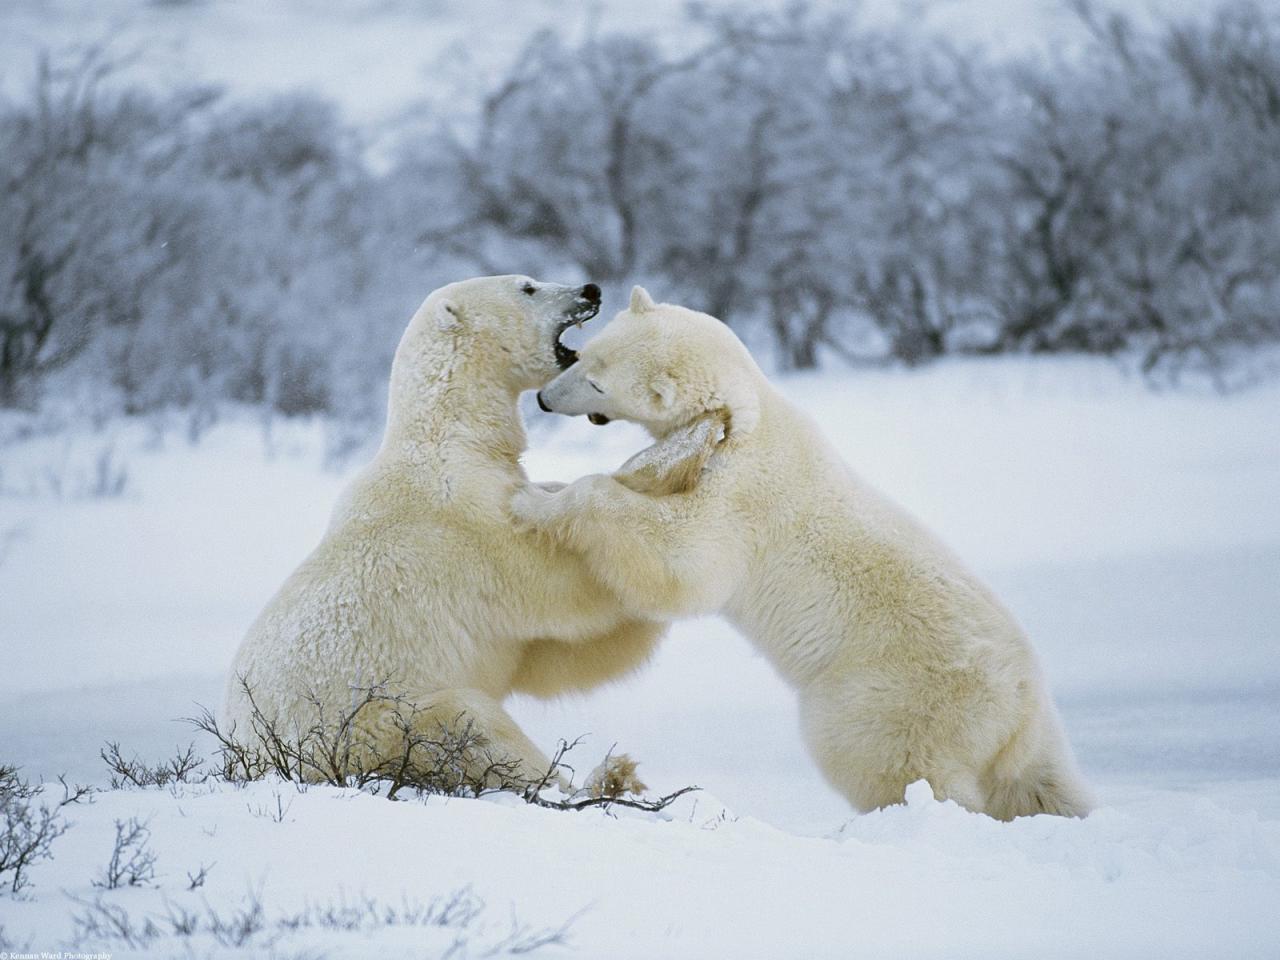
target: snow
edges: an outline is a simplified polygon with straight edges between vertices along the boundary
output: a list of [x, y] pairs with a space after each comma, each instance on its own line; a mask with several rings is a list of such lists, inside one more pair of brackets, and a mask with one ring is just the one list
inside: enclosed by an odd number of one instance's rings
[[[486, 908], [464, 927], [372, 924], [268, 930], [238, 949], [208, 939], [153, 941], [154, 952], [202, 955], [442, 955], [459, 939], [470, 957], [501, 946], [513, 929], [569, 931], [534, 955], [647, 957], [1002, 956], [1275, 956], [1280, 941], [1280, 661], [1280, 429], [1280, 383], [1224, 396], [1192, 389], [1157, 393], [1104, 362], [991, 360], [942, 363], [921, 371], [836, 372], [780, 380], [859, 471], [916, 513], [991, 583], [1033, 636], [1083, 768], [1101, 794], [1101, 808], [1083, 823], [1040, 817], [1004, 825], [932, 800], [918, 787], [906, 806], [857, 817], [823, 783], [802, 748], [791, 695], [746, 643], [717, 618], [677, 623], [654, 664], [634, 679], [561, 703], [513, 700], [512, 713], [543, 748], [585, 732], [579, 767], [586, 771], [615, 743], [641, 761], [641, 777], [660, 793], [694, 782], [705, 789], [660, 815], [561, 814], [505, 799], [392, 802], [328, 788], [267, 784], [107, 792], [64, 811], [75, 824], [33, 874], [32, 900], [0, 899], [0, 926], [13, 946], [65, 947], [110, 851], [115, 819], [147, 820], [158, 857], [158, 887], [100, 893], [141, 921], [178, 905], [228, 916], [256, 890], [269, 928], [310, 906], [427, 903], [468, 886]], [[325, 467], [327, 423], [260, 420], [232, 414], [191, 446], [176, 425], [120, 422], [11, 440], [0, 448], [0, 761], [21, 763], [27, 775], [105, 781], [97, 750], [106, 739], [157, 761], [193, 736], [177, 718], [219, 701], [222, 672], [250, 619], [322, 532], [332, 502], [360, 459]], [[602, 428], [531, 412], [530, 474], [560, 481], [621, 464], [646, 441], [625, 423]], [[102, 450], [128, 478], [118, 497], [88, 497]], [[216, 862], [205, 887], [188, 893], [186, 873]]]
[[[537, 952], [544, 956], [690, 957], [892, 957], [1047, 956], [1272, 956], [1280, 926], [1273, 907], [1280, 890], [1280, 825], [1232, 815], [1207, 799], [1166, 799], [1099, 811], [1084, 822], [1039, 817], [1004, 825], [933, 800], [926, 784], [912, 788], [908, 805], [859, 818], [831, 838], [800, 839], [750, 817], [735, 818], [708, 796], [662, 815], [614, 818], [598, 812], [567, 814], [508, 803], [435, 799], [397, 803], [338, 789], [261, 783], [241, 789], [201, 786], [113, 792], [72, 811], [76, 824], [56, 859], [32, 874], [42, 896], [27, 902], [4, 901], [4, 923], [10, 939], [42, 948], [73, 940], [72, 918], [96, 897], [127, 910], [137, 927], [152, 916], [159, 927], [179, 909], [228, 917], [255, 897], [262, 902], [266, 929], [239, 950], [215, 951], [214, 956], [258, 956], [269, 942], [278, 956], [318, 948], [341, 955], [440, 956], [460, 937], [473, 957], [507, 937], [514, 925], [527, 931], [566, 929], [566, 943]], [[356, 930], [278, 929], [281, 919], [370, 900], [385, 907], [428, 902], [466, 888], [486, 906], [480, 918], [462, 930], [423, 930], [392, 925]], [[158, 855], [156, 887], [99, 892], [92, 885], [113, 845], [115, 820], [144, 820]], [[119, 943], [91, 937], [77, 946], [131, 956]], [[148, 945], [158, 952], [179, 953], [185, 938], [170, 934]], [[196, 956], [218, 945], [198, 930], [190, 942]], [[189, 892], [187, 876], [210, 864], [206, 885]]]
[[[534, 955], [601, 957], [1271, 957], [1280, 954], [1280, 559], [1280, 384], [1222, 396], [1192, 388], [1156, 391], [1094, 360], [947, 362], [916, 371], [845, 371], [786, 378], [782, 388], [809, 411], [857, 469], [935, 528], [993, 587], [1031, 633], [1100, 808], [1084, 822], [1039, 817], [1004, 825], [933, 800], [923, 783], [912, 788], [906, 805], [858, 817], [824, 784], [800, 743], [792, 695], [739, 635], [717, 618], [677, 623], [654, 663], [639, 676], [586, 696], [548, 704], [517, 698], [511, 712], [542, 747], [586, 733], [577, 766], [586, 771], [614, 744], [641, 760], [641, 776], [659, 793], [694, 783], [704, 788], [661, 814], [544, 811], [511, 797], [393, 802], [351, 791], [273, 783], [107, 791], [62, 811], [72, 823], [23, 900], [0, 894], [0, 953], [65, 949], [186, 956], [502, 956], [549, 938]], [[27, 776], [105, 783], [104, 740], [158, 761], [194, 737], [179, 718], [220, 702], [224, 671], [250, 619], [323, 532], [332, 503], [360, 460], [327, 464], [337, 425], [231, 412], [192, 446], [180, 417], [89, 426], [52, 423], [26, 437], [23, 419], [0, 417], [0, 763], [19, 763]], [[40, 51], [100, 41], [124, 58], [123, 78], [171, 86], [211, 81], [244, 98], [309, 89], [332, 99], [374, 148], [424, 99], [437, 110], [468, 103], [537, 29], [646, 28], [674, 44], [697, 41], [676, 17], [683, 0], [639, 4], [412, 0], [142, 3], [131, 0], [7, 0], [0, 12], [0, 96], [26, 92]], [[1079, 28], [1060, 4], [1017, 0], [872, 1], [867, 16], [896, 17], [1001, 55], [1062, 48]], [[636, 428], [544, 417], [532, 411], [531, 475], [558, 480], [616, 467], [647, 442]], [[158, 859], [155, 884], [107, 892], [96, 889], [119, 819], [144, 821]], [[161, 931], [136, 942], [75, 932], [97, 902]], [[260, 901], [262, 928], [242, 941], [207, 929], [213, 914], [229, 922]], [[1195, 14], [1197, 0], [1148, 0], [1133, 15]], [[175, 934], [166, 921], [187, 910], [201, 918], [191, 938]], [[205, 866], [208, 882], [190, 891], [188, 875]]]

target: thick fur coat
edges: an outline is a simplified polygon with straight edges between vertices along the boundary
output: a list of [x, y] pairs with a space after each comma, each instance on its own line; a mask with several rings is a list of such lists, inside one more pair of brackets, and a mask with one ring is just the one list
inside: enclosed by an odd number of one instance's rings
[[835, 454], [811, 420], [773, 389], [738, 338], [718, 320], [680, 307], [656, 304], [638, 287], [629, 306], [583, 350], [581, 359], [539, 393], [545, 409], [641, 423], [664, 445], [708, 444], [706, 466], [689, 492], [657, 497], [633, 491], [609, 476], [588, 476], [554, 492], [525, 486], [512, 501], [518, 518], [584, 558], [591, 570], [638, 615], [666, 618], [721, 612], [766, 655], [798, 694], [804, 738], [828, 781], [861, 811], [902, 801], [908, 784], [926, 778], [937, 796], [1002, 819], [1037, 813], [1084, 815], [1091, 806], [1027, 637], [988, 589], [916, 521], [856, 476]]
[[[599, 289], [562, 287], [519, 277], [488, 277], [453, 284], [431, 293], [412, 319], [395, 354], [386, 431], [379, 452], [342, 495], [324, 538], [272, 598], [248, 632], [234, 660], [227, 688], [223, 721], [244, 738], [252, 732], [253, 706], [287, 732], [315, 724], [317, 701], [332, 719], [359, 697], [359, 689], [381, 684], [418, 707], [413, 720], [428, 733], [463, 719], [485, 738], [492, 756], [518, 761], [524, 776], [541, 776], [550, 763], [503, 709], [502, 701], [515, 690], [546, 697], [594, 686], [645, 663], [663, 631], [661, 623], [626, 613], [609, 587], [592, 574], [584, 557], [512, 524], [508, 508], [512, 493], [528, 482], [519, 460], [527, 444], [516, 401], [521, 391], [542, 385], [572, 359], [558, 340], [565, 327], [595, 313]], [[388, 710], [367, 717], [360, 737], [393, 754], [403, 736]]]

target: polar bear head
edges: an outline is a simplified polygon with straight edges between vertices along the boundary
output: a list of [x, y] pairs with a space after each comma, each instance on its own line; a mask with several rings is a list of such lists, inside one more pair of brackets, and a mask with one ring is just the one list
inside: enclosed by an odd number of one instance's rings
[[744, 434], [754, 428], [759, 416], [759, 396], [765, 379], [744, 345], [728, 327], [711, 316], [671, 304], [657, 304], [642, 287], [634, 287], [629, 306], [581, 350], [580, 359], [540, 391], [537, 397], [542, 410], [569, 415], [586, 415], [598, 425], [617, 418], [638, 423], [659, 439], [707, 414], [718, 414], [726, 423], [726, 433]]
[[443, 286], [430, 295], [414, 317], [397, 352], [396, 365], [426, 373], [438, 366], [429, 359], [452, 363], [464, 360], [485, 373], [485, 380], [498, 380], [515, 391], [536, 388], [576, 362], [577, 354], [560, 340], [569, 327], [594, 317], [600, 306], [600, 288], [594, 283], [570, 287], [518, 275], [473, 278]]

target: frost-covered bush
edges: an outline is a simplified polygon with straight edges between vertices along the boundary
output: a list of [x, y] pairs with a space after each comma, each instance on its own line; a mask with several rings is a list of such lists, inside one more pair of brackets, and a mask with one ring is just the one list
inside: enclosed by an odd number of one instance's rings
[[109, 890], [125, 887], [149, 886], [154, 882], [157, 853], [149, 846], [150, 830], [146, 823], [132, 817], [126, 820], [115, 820], [115, 837], [111, 854], [99, 878], [93, 881], [94, 886]]
[[1142, 351], [1146, 368], [1193, 359], [1217, 366], [1233, 349], [1280, 337], [1280, 20], [1251, 3], [1225, 5], [1208, 23], [1173, 25], [1147, 33], [1120, 16], [1105, 20], [1081, 5], [1094, 39], [1079, 61], [1046, 70], [1018, 70], [1012, 80], [1024, 104], [1000, 162], [1006, 173], [998, 292], [1000, 327], [993, 349]]
[[1087, 40], [1069, 58], [999, 62], [898, 24], [871, 25], [844, 11], [799, 1], [777, 9], [691, 5], [678, 43], [631, 30], [593, 29], [580, 38], [541, 32], [474, 102], [421, 107], [374, 171], [357, 136], [329, 104], [308, 95], [237, 103], [205, 87], [160, 93], [125, 86], [102, 51], [40, 63], [29, 95], [0, 104], [0, 407], [35, 406], [45, 392], [93, 386], [96, 408], [135, 413], [180, 406], [207, 424], [225, 402], [254, 404], [287, 415], [323, 412], [364, 428], [381, 417], [389, 362], [407, 317], [431, 288], [462, 276], [509, 271], [595, 281], [617, 291], [638, 280], [769, 340], [780, 366], [811, 367], [825, 355], [916, 364], [952, 352], [1080, 351], [1133, 354], [1147, 368], [1226, 365], [1239, 351], [1280, 337], [1280, 13], [1249, 0], [1228, 0], [1215, 12], [1150, 28], [1080, 3]]
[[[208, 709], [188, 721], [216, 744], [217, 764], [212, 776], [239, 784], [271, 777], [298, 784], [321, 783], [367, 790], [393, 800], [408, 793], [474, 798], [497, 792], [515, 793], [531, 804], [567, 811], [612, 804], [656, 812], [695, 788], [690, 786], [653, 800], [625, 795], [635, 783], [633, 761], [607, 756], [598, 771], [602, 776], [584, 795], [562, 799], [546, 797], [543, 792], [557, 784], [560, 773], [573, 773], [564, 758], [580, 743], [562, 741], [547, 770], [532, 776], [522, 773], [519, 761], [494, 752], [489, 741], [464, 713], [446, 723], [434, 719], [418, 705], [385, 683], [353, 689], [350, 704], [336, 707], [311, 696], [311, 718], [307, 725], [287, 728], [259, 707], [251, 686], [242, 678], [240, 682], [251, 708], [249, 729], [223, 728]], [[108, 744], [101, 754], [115, 774], [112, 784], [146, 786], [202, 779], [201, 764], [190, 749], [156, 768], [125, 758], [116, 744]], [[374, 725], [383, 727], [384, 735], [376, 739], [370, 731]]]
[[[60, 813], [58, 805], [51, 806], [40, 799], [44, 789], [43, 785], [33, 785], [19, 777], [17, 769], [0, 765], [0, 888], [15, 896], [22, 893], [31, 883], [27, 872], [33, 864], [51, 857], [52, 843], [69, 828]], [[73, 798], [77, 799], [84, 794], [77, 792]], [[66, 802], [72, 802], [70, 793]]]
[[[485, 903], [467, 886], [450, 894], [425, 901], [406, 897], [399, 902], [388, 902], [365, 896], [323, 903], [309, 901], [301, 910], [268, 910], [260, 891], [251, 890], [238, 906], [217, 908], [206, 901], [199, 909], [165, 901], [165, 912], [140, 916], [99, 892], [92, 900], [73, 898], [81, 910], [73, 916], [72, 944], [78, 949], [105, 951], [117, 949], [161, 955], [278, 956], [281, 939], [320, 934], [352, 940], [349, 955], [369, 955], [368, 938], [386, 930], [407, 930], [413, 934], [414, 955], [426, 957], [497, 956], [528, 956], [546, 947], [566, 943], [575, 917], [555, 927], [535, 927], [520, 923], [512, 914], [506, 926], [491, 920]], [[438, 952], [425, 948], [440, 942]]]
[[1139, 351], [1148, 369], [1175, 355], [1217, 359], [1239, 346], [1280, 338], [1280, 220], [1280, 18], [1247, 0], [1227, 3], [1209, 18], [1148, 28], [1076, 4], [1090, 38], [1076, 58], [999, 64], [900, 28], [870, 28], [850, 16], [799, 3], [775, 10], [693, 8], [690, 29], [702, 42], [680, 55], [628, 34], [591, 34], [574, 46], [551, 36], [537, 37], [485, 102], [475, 134], [457, 143], [457, 175], [472, 203], [463, 220], [477, 240], [494, 232], [563, 256], [604, 281], [657, 277], [687, 302], [739, 326], [762, 323], [783, 366], [814, 366], [823, 348], [852, 357], [873, 329], [891, 357], [913, 364], [953, 351]]
[[150, 94], [113, 81], [111, 64], [100, 51], [69, 62], [42, 61], [31, 97], [0, 106], [0, 339], [0, 406], [30, 405], [68, 378], [89, 381], [126, 414], [174, 406], [212, 411], [225, 401], [265, 405], [286, 414], [375, 408], [366, 396], [379, 393], [403, 322], [430, 282], [431, 253], [404, 236], [408, 225], [394, 217], [392, 196], [364, 165], [356, 140], [327, 103], [299, 96], [253, 104], [226, 103], [216, 89]]

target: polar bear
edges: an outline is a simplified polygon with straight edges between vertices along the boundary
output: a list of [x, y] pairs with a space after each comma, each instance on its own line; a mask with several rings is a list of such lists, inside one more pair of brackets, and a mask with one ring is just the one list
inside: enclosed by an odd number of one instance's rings
[[[501, 702], [515, 690], [545, 697], [591, 687], [635, 669], [647, 660], [664, 630], [660, 622], [626, 613], [608, 587], [591, 575], [582, 557], [512, 525], [507, 506], [513, 492], [527, 481], [519, 459], [527, 443], [516, 400], [522, 391], [541, 386], [577, 357], [559, 338], [568, 326], [594, 317], [601, 299], [598, 286], [566, 287], [512, 275], [455, 282], [432, 293], [415, 313], [396, 351], [390, 381], [387, 423], [379, 451], [339, 498], [324, 538], [273, 597], [249, 630], [232, 664], [223, 713], [224, 724], [244, 736], [254, 729], [254, 709], [286, 731], [307, 730], [315, 722], [318, 702], [332, 719], [359, 698], [358, 689], [380, 684], [415, 707], [413, 723], [430, 729], [465, 719], [488, 743], [490, 757], [517, 764], [520, 777], [535, 778], [547, 773], [549, 761], [506, 713]], [[378, 702], [360, 738], [381, 753], [396, 750], [403, 738], [401, 707]]]
[[640, 423], [662, 444], [715, 446], [699, 479], [688, 493], [657, 497], [637, 493], [607, 476], [587, 476], [554, 493], [525, 485], [511, 501], [515, 517], [573, 550], [639, 615], [668, 618], [720, 612], [764, 653], [797, 693], [806, 743], [828, 781], [861, 812], [902, 801], [908, 784], [926, 778], [937, 796], [1001, 819], [1038, 813], [1083, 816], [1090, 810], [1089, 792], [1076, 767], [1027, 638], [989, 590], [913, 519], [854, 475], [824, 440], [815, 424], [774, 390], [739, 339], [722, 323], [707, 315], [654, 301], [637, 287], [626, 309], [583, 349], [580, 360], [538, 393], [542, 409], [604, 422], [615, 417]]

